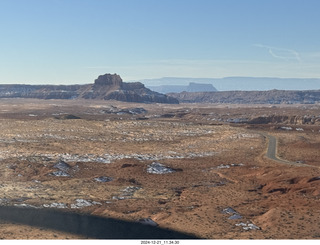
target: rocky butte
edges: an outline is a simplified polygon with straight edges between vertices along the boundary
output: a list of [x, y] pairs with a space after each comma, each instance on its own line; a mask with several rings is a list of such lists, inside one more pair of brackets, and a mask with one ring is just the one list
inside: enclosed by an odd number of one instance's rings
[[116, 74], [105, 74], [99, 76], [94, 82], [94, 84], [78, 85], [23, 85], [19, 84], [13, 85], [0, 85], [0, 98], [27, 98], [50, 99], [87, 99], [110, 100], [115, 100], [127, 102], [150, 103], [164, 103], [177, 104], [179, 103], [177, 99], [151, 90], [147, 88], [141, 82], [127, 83], [123, 82], [120, 76]]
[[80, 98], [91, 99], [114, 100], [130, 102], [151, 103], [153, 102], [158, 103], [164, 103], [177, 104], [178, 100], [169, 96], [155, 92], [147, 88], [141, 82], [127, 83], [123, 82], [120, 76], [116, 74], [104, 74], [106, 75], [101, 75], [95, 80], [94, 84], [87, 87], [79, 96]]

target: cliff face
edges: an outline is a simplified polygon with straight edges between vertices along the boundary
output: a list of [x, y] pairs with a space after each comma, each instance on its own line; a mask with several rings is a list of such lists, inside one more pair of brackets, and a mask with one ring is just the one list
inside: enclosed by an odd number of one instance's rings
[[104, 75], [100, 75], [94, 82], [94, 84], [82, 85], [69, 85], [71, 86], [62, 85], [0, 85], [0, 98], [27, 98], [50, 99], [78, 99], [76, 98], [89, 99], [116, 100], [128, 102], [151, 103], [171, 103], [175, 104], [179, 103], [177, 99], [169, 97], [169, 96], [152, 91], [139, 82], [131, 83], [127, 83], [123, 82], [120, 76], [116, 74], [106, 74]]

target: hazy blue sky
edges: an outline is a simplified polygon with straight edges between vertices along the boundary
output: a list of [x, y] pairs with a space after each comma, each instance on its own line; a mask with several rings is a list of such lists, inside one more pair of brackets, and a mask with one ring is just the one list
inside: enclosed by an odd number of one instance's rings
[[319, 29], [320, 19], [320, 0], [314, 0], [0, 0], [0, 83], [55, 83], [60, 84], [91, 83], [99, 74], [110, 73], [118, 73], [126, 80], [161, 77], [166, 76], [189, 77], [259, 76], [287, 77], [320, 77], [320, 33]]

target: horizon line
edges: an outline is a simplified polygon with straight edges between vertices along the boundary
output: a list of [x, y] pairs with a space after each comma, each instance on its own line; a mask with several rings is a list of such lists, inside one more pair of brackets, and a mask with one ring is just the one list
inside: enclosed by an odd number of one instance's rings
[[[163, 76], [165, 77], [148, 78], [138, 79], [134, 79], [126, 80], [122, 79], [124, 83], [125, 82], [129, 82], [128, 83], [132, 82], [136, 82], [148, 80], [171, 79], [169, 78], [178, 79], [215, 79], [217, 80], [229, 78], [238, 78], [259, 79], [281, 79], [288, 80], [286, 79], [299, 80], [320, 80], [320, 77], [286, 77], [266, 76], [236, 76], [216, 77], [189, 77], [171, 76], [167, 76], [169, 77]], [[9, 83], [1, 82], [0, 85], [26, 85], [39, 86], [44, 85], [51, 86], [49, 85], [56, 86], [62, 86], [83, 85], [89, 85], [94, 83], [94, 79], [93, 78], [93, 82], [77, 83], [67, 83], [69, 82], [61, 83], [35, 83], [29, 82], [31, 83], [25, 82], [19, 83]], [[109, 73], [104, 73], [107, 74]]]

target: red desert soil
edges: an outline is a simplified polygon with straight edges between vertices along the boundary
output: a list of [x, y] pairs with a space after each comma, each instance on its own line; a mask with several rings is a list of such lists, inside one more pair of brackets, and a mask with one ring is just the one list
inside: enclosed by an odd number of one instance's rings
[[[310, 106], [306, 109], [290, 106], [279, 107], [187, 104], [178, 105], [134, 104], [101, 101], [17, 100], [1, 100], [0, 111], [0, 205], [0, 237], [4, 239], [73, 239], [96, 238], [89, 235], [56, 230], [46, 227], [38, 227], [3, 218], [1, 208], [12, 207], [19, 209], [55, 210], [68, 213], [91, 215], [128, 221], [150, 219], [160, 227], [207, 239], [320, 239], [320, 161], [320, 138], [319, 125], [290, 125], [280, 124], [255, 125], [228, 123], [228, 119], [233, 119], [242, 115], [250, 117], [275, 113], [282, 114], [301, 114], [307, 110], [309, 114], [319, 115], [320, 108]], [[281, 158], [298, 164], [286, 164], [269, 159], [265, 156], [268, 146], [268, 140], [261, 132], [277, 137], [277, 155]], [[145, 108], [146, 113], [131, 113], [124, 109]], [[163, 174], [155, 174], [162, 167]], [[280, 129], [289, 126], [295, 130]]]

